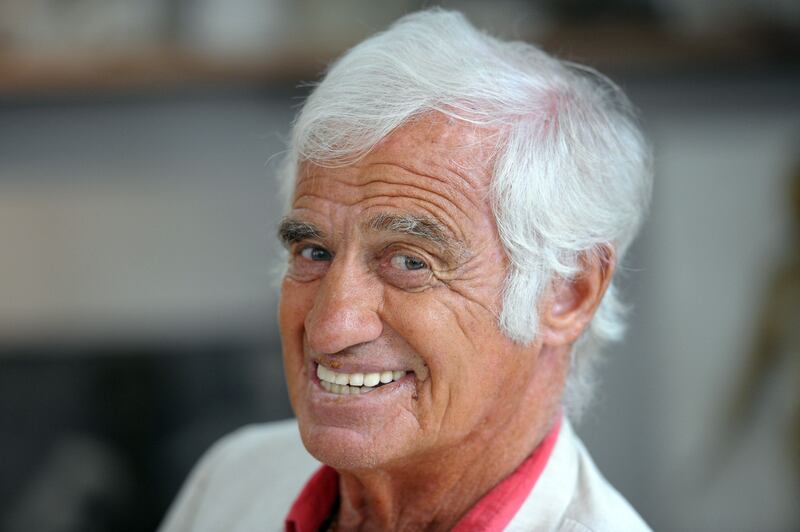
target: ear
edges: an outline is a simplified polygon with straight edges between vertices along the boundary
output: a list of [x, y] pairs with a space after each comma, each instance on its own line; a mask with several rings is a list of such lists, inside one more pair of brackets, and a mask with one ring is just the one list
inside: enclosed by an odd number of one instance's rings
[[573, 344], [589, 324], [611, 281], [615, 269], [616, 261], [615, 250], [608, 244], [582, 254], [579, 260], [580, 271], [574, 278], [568, 279], [557, 277], [551, 283], [540, 308], [540, 329], [544, 345], [561, 346]]

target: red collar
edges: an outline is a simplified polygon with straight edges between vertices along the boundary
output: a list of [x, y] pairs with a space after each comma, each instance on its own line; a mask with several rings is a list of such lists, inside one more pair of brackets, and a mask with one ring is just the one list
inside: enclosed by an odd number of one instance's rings
[[[503, 530], [515, 515], [530, 493], [547, 463], [554, 447], [560, 430], [561, 418], [559, 418], [545, 438], [529, 457], [510, 475], [478, 501], [474, 507], [457, 523], [453, 530], [457, 532], [478, 531], [486, 532]], [[309, 480], [293, 504], [285, 520], [285, 532], [317, 532], [329, 517], [338, 499], [339, 493], [338, 473], [331, 467], [323, 465]]]

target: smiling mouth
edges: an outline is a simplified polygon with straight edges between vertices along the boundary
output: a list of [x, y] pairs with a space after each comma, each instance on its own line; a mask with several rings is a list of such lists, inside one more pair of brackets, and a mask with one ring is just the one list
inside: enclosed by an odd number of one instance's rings
[[321, 364], [317, 364], [317, 374], [322, 388], [331, 393], [342, 395], [357, 395], [370, 392], [382, 386], [401, 379], [408, 373], [402, 370], [387, 370], [379, 372], [365, 373], [344, 373], [336, 372], [326, 367]]

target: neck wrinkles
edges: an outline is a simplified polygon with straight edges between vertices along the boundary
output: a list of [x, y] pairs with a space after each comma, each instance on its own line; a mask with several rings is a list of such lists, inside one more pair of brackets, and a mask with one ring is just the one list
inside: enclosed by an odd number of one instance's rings
[[466, 513], [487, 493], [509, 475], [534, 451], [547, 435], [560, 414], [557, 407], [537, 423], [530, 419], [528, 424], [516, 424], [521, 430], [507, 431], [503, 434], [475, 436], [449, 450], [448, 455], [415, 460], [412, 466], [403, 466], [392, 470], [340, 471], [340, 499], [337, 521], [337, 531], [360, 530], [451, 530]]

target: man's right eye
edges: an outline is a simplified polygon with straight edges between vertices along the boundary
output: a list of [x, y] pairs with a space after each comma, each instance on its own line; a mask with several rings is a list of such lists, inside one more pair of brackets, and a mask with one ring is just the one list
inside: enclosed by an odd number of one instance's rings
[[308, 246], [300, 249], [299, 255], [303, 258], [312, 261], [331, 261], [331, 255], [328, 251], [323, 248], [315, 246]]

